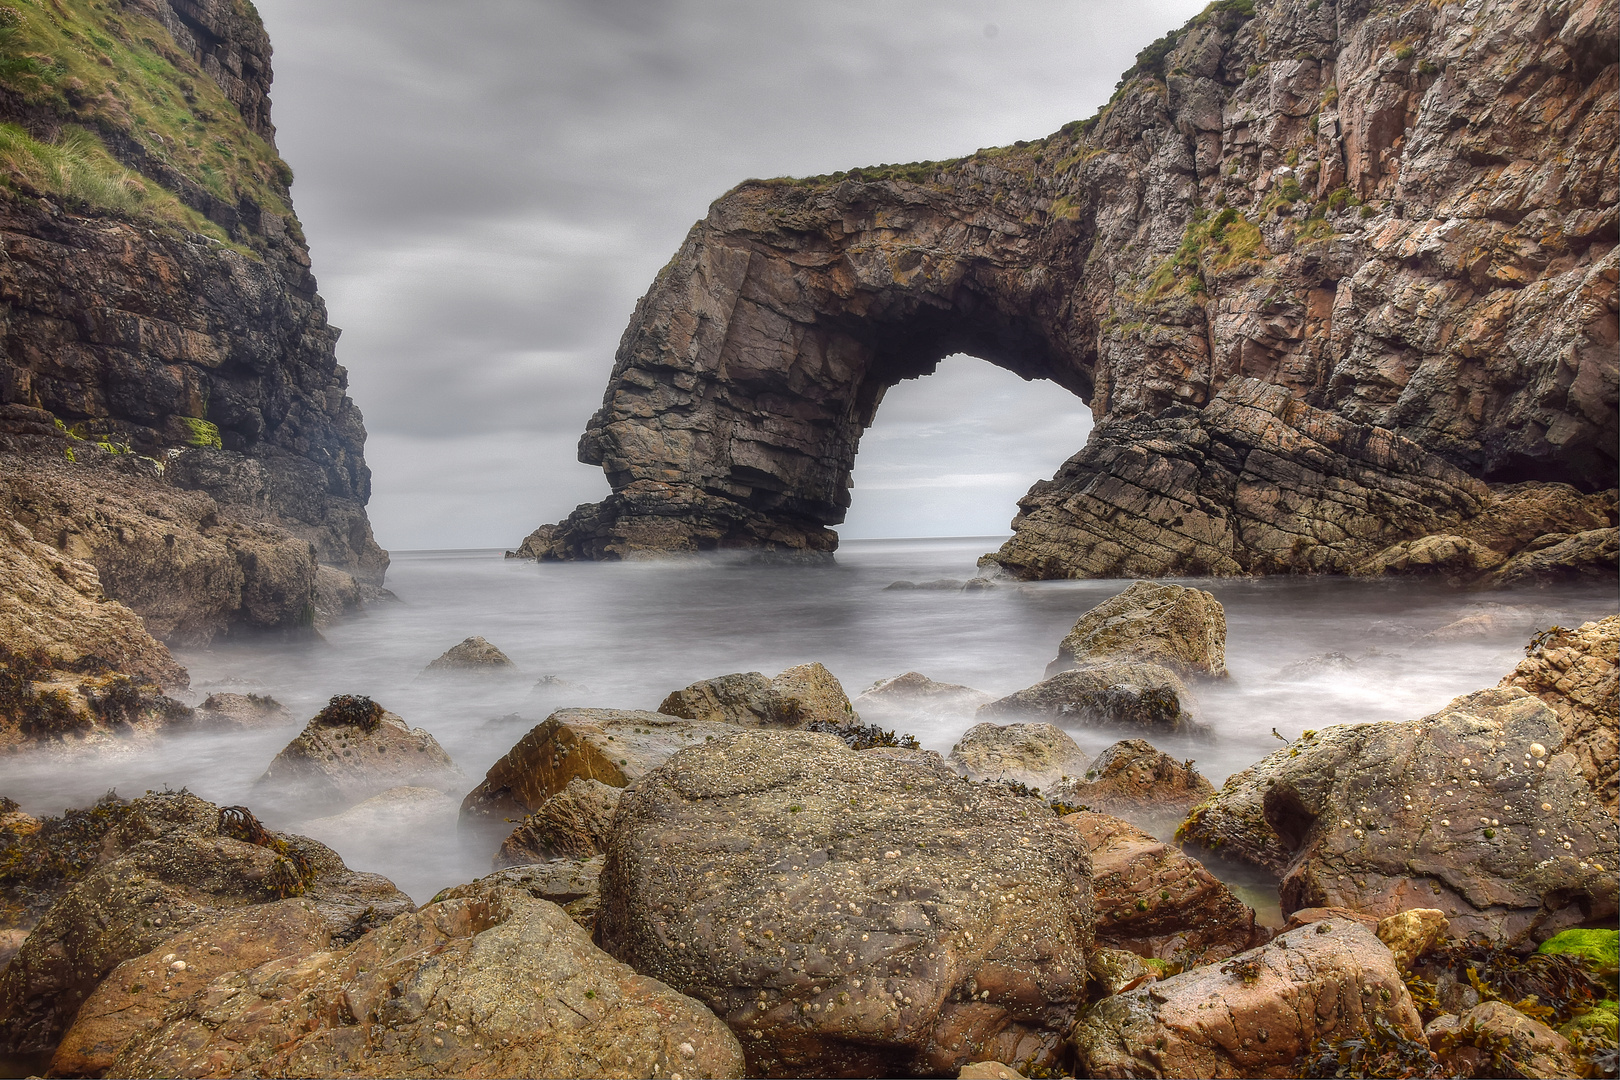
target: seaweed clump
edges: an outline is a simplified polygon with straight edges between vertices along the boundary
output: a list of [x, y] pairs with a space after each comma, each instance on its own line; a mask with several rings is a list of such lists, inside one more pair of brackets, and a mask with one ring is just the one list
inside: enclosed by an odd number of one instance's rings
[[375, 731], [382, 719], [384, 709], [367, 696], [357, 695], [334, 695], [314, 719], [323, 726], [357, 726], [368, 732]]
[[920, 749], [920, 745], [912, 734], [903, 733], [898, 735], [892, 730], [885, 730], [874, 724], [840, 723], [823, 720], [815, 720], [804, 725], [804, 730], [835, 735], [844, 741], [853, 750], [865, 750], [880, 747], [895, 747], [907, 749]]
[[0, 925], [18, 925], [31, 920], [30, 916], [41, 913], [69, 886], [89, 873], [100, 861], [104, 836], [127, 818], [132, 804], [110, 791], [90, 807], [65, 810], [61, 816], [45, 818], [35, 832], [19, 834], [10, 830], [0, 830]]
[[262, 880], [263, 885], [282, 899], [303, 894], [316, 875], [307, 858], [264, 827], [246, 806], [229, 806], [220, 808], [217, 829], [221, 836], [264, 847], [276, 853], [278, 857]]
[[1449, 1075], [1440, 1060], [1425, 1042], [1411, 1038], [1382, 1016], [1375, 1016], [1368, 1027], [1361, 1032], [1336, 1040], [1317, 1039], [1310, 1052], [1300, 1061], [1300, 1076], [1310, 1078], [1437, 1078]]

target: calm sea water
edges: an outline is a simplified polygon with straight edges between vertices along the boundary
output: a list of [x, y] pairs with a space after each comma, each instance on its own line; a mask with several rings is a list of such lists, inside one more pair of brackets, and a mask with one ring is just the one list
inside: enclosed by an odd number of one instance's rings
[[[1125, 587], [1122, 581], [1012, 583], [984, 592], [884, 590], [895, 579], [972, 578], [975, 560], [1003, 537], [845, 542], [833, 567], [760, 566], [721, 558], [618, 564], [538, 564], [504, 560], [499, 551], [396, 552], [388, 583], [400, 598], [327, 630], [321, 642], [228, 641], [178, 654], [192, 674], [194, 703], [215, 690], [271, 694], [291, 709], [298, 723], [266, 730], [186, 733], [140, 744], [73, 752], [37, 752], [0, 758], [0, 791], [39, 815], [86, 803], [112, 788], [125, 796], [182, 785], [220, 804], [255, 803], [250, 787], [283, 744], [335, 693], [367, 694], [437, 738], [475, 785], [492, 762], [553, 708], [568, 705], [654, 709], [667, 693], [697, 680], [735, 671], [774, 673], [797, 663], [821, 661], [854, 697], [877, 680], [911, 671], [1001, 695], [1036, 683], [1077, 616]], [[1161, 750], [1190, 759], [1216, 783], [1280, 746], [1271, 729], [1289, 737], [1330, 724], [1411, 719], [1435, 711], [1456, 695], [1494, 684], [1515, 665], [1532, 630], [1554, 624], [1572, 626], [1616, 610], [1612, 586], [1580, 586], [1484, 593], [1416, 583], [1301, 578], [1186, 581], [1211, 590], [1227, 609], [1229, 682], [1196, 688], [1201, 716], [1216, 732], [1212, 740], [1160, 739]], [[387, 874], [420, 902], [444, 887], [487, 873], [497, 838], [456, 832], [452, 813], [429, 821], [385, 819], [323, 835], [353, 867]], [[484, 635], [516, 661], [519, 676], [446, 680], [419, 677], [440, 652], [471, 635]], [[944, 753], [974, 721], [969, 712], [877, 716]], [[1496, 627], [1485, 635], [1448, 641], [1418, 636], [1484, 610]], [[1284, 677], [1282, 668], [1311, 656], [1336, 652], [1355, 660], [1351, 668]], [[1093, 754], [1124, 735], [1075, 727], [1073, 736]], [[552, 675], [575, 688], [535, 694], [533, 686]], [[297, 812], [265, 813], [274, 827], [297, 828]]]

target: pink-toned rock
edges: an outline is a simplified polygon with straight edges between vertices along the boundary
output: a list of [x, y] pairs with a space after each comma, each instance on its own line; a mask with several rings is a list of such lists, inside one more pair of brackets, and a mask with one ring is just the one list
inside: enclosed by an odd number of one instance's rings
[[1261, 948], [1102, 1000], [1081, 1017], [1070, 1037], [1084, 1075], [1102, 1078], [1183, 1077], [1226, 1078], [1298, 1077], [1298, 1061], [1318, 1038], [1335, 1040], [1363, 1033], [1379, 1018], [1413, 1040], [1423, 1040], [1423, 1026], [1390, 951], [1364, 926], [1351, 920], [1329, 919], [1285, 933]]

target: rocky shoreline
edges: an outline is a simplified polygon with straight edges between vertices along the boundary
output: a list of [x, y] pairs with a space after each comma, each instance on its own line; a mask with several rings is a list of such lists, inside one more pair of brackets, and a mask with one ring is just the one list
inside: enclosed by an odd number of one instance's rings
[[[0, 816], [0, 898], [14, 953], [0, 972], [0, 1050], [32, 1055], [54, 1076], [262, 1075], [961, 1076], [1026, 1076], [1603, 1075], [1614, 1054], [1617, 827], [1614, 808], [1618, 617], [1537, 634], [1513, 673], [1421, 720], [1311, 730], [1218, 788], [1153, 748], [1129, 688], [1145, 668], [1208, 679], [1224, 675], [1225, 618], [1218, 601], [1194, 588], [1142, 581], [1082, 616], [1061, 644], [1059, 663], [1118, 690], [1064, 713], [1039, 694], [996, 701], [910, 673], [852, 701], [822, 665], [711, 678], [669, 694], [658, 712], [562, 708], [528, 733], [473, 786], [432, 738], [364, 697], [337, 697], [269, 764], [252, 798], [295, 806], [316, 832], [382, 812], [401, 830], [460, 805], [463, 841], [491, 851], [491, 874], [414, 905], [384, 878], [355, 871], [316, 839], [263, 829], [250, 808], [215, 806], [182, 791], [115, 800], [41, 822], [11, 808]], [[945, 757], [864, 720], [855, 705], [898, 698], [976, 702], [982, 718]], [[1268, 926], [1199, 859], [1207, 851], [1272, 874], [1286, 923]], [[429, 666], [424, 678], [501, 679], [511, 662], [490, 642], [471, 638]], [[1123, 737], [1093, 759], [1069, 736], [1079, 726]]]

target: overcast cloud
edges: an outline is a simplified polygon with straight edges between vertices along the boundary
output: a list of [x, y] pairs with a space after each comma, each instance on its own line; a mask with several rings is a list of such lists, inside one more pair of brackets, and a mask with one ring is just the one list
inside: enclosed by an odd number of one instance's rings
[[[576, 438], [600, 400], [616, 345], [636, 300], [712, 200], [743, 178], [816, 174], [868, 164], [944, 158], [1047, 133], [1098, 108], [1140, 48], [1197, 12], [1203, 0], [1043, 0], [1033, 3], [904, 0], [469, 2], [426, 0], [257, 0], [274, 44], [273, 112], [280, 149], [297, 174], [293, 192], [333, 323], [345, 330], [337, 350], [367, 421], [374, 486], [371, 515], [380, 543], [391, 548], [513, 546], [532, 528], [608, 491], [600, 470], [574, 462]], [[846, 536], [977, 534], [1005, 530], [1018, 495], [1082, 445], [1089, 421], [1083, 405], [1052, 384], [1030, 384], [981, 362], [957, 357], [928, 379], [893, 389], [863, 444]]]

